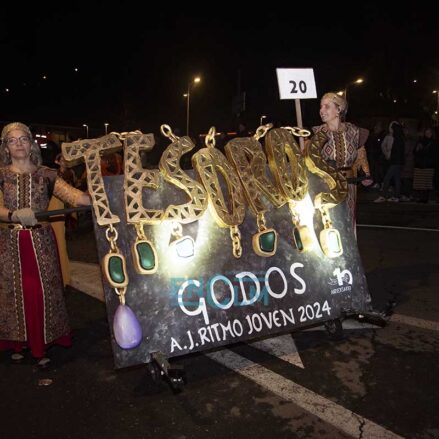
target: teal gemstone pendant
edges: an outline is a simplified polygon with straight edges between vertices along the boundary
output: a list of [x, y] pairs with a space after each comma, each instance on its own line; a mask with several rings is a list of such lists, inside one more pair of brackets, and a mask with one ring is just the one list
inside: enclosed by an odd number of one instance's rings
[[136, 271], [140, 274], [151, 274], [156, 272], [158, 266], [157, 253], [153, 245], [150, 241], [146, 240], [136, 240], [132, 247], [132, 253], [134, 264]]
[[124, 256], [119, 253], [109, 252], [111, 253], [106, 254], [103, 260], [103, 267], [106, 278], [108, 282], [112, 287], [117, 288], [126, 287], [128, 284], [128, 276], [126, 270], [126, 265]]
[[267, 229], [257, 233], [253, 235], [252, 242], [253, 248], [255, 253], [260, 256], [267, 257], [273, 256], [276, 252], [277, 248], [277, 232], [273, 229]]

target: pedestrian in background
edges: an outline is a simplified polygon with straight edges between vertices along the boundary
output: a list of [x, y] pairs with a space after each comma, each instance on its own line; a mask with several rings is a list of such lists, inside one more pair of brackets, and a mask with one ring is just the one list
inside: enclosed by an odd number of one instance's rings
[[428, 203], [431, 191], [433, 188], [433, 182], [437, 149], [436, 139], [434, 137], [434, 131], [430, 128], [426, 128], [423, 136], [418, 143], [414, 152], [414, 177], [413, 188], [417, 193], [418, 197], [417, 201], [421, 203]]
[[383, 122], [379, 121], [374, 125], [373, 129], [368, 138], [365, 146], [367, 153], [369, 163], [371, 172], [371, 176], [374, 182], [373, 189], [381, 189], [386, 169], [385, 168], [385, 162], [386, 160], [382, 151], [381, 146], [385, 136], [385, 131], [383, 128], [382, 123]]
[[413, 190], [414, 159], [414, 150], [416, 146], [416, 137], [412, 134], [408, 128], [404, 128], [405, 145], [404, 164], [402, 168], [401, 175], [401, 196], [400, 201], [408, 201], [412, 200]]
[[[383, 145], [386, 156], [388, 159], [389, 166], [385, 175], [383, 185], [383, 196], [378, 197], [374, 202], [378, 203], [387, 201], [392, 202], [400, 202], [401, 186], [401, 170], [404, 163], [405, 147], [405, 140], [402, 126], [398, 122], [394, 121], [390, 126], [391, 136], [385, 137], [390, 140], [384, 145]], [[394, 190], [393, 196], [389, 197], [390, 182], [393, 182]]]

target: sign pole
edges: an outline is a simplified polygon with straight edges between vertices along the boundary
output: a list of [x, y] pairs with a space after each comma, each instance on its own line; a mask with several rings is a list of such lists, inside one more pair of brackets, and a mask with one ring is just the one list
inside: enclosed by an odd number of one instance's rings
[[[300, 99], [294, 99], [295, 103], [296, 116], [297, 126], [302, 129], [303, 125], [301, 107]], [[303, 152], [305, 147], [304, 143], [304, 139], [301, 135], [299, 138], [299, 142], [302, 153]]]
[[[280, 98], [282, 100], [290, 99], [295, 101], [295, 105], [297, 126], [301, 129], [303, 129], [303, 125], [300, 99], [315, 99], [317, 96], [314, 73], [312, 68], [292, 69], [277, 68], [276, 71], [278, 82]], [[304, 137], [299, 137], [299, 142], [302, 153], [305, 148]]]

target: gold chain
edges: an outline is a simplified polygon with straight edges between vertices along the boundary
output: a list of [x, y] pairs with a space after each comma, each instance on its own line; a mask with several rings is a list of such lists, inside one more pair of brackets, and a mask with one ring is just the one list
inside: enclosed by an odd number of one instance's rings
[[121, 304], [124, 305], [125, 305], [125, 301], [126, 287], [122, 287], [124, 288], [115, 288], [115, 291], [119, 298]]
[[170, 126], [166, 124], [162, 124], [160, 128], [162, 134], [169, 139], [174, 142], [178, 140], [180, 138], [174, 134]]
[[116, 242], [118, 238], [118, 234], [117, 229], [114, 228], [112, 224], [110, 224], [106, 231], [105, 235], [107, 240], [110, 244], [111, 250], [113, 253], [117, 253], [118, 251], [117, 247]]
[[323, 206], [319, 208], [320, 211], [322, 216], [322, 220], [325, 229], [332, 228], [332, 222], [330, 218], [329, 213], [325, 207]]
[[257, 221], [258, 231], [261, 232], [265, 231], [267, 229], [265, 219], [264, 213], [260, 212], [262, 213], [258, 213], [257, 217]]
[[293, 224], [297, 226], [300, 222], [300, 218], [298, 214], [297, 215], [296, 204], [295, 202], [290, 200], [288, 203], [288, 205], [291, 215]]
[[132, 135], [141, 134], [143, 133], [139, 130], [135, 130], [135, 131], [124, 132], [120, 133], [116, 132], [110, 132], [110, 135], [114, 135], [120, 139], [121, 140], [125, 140], [128, 136]]
[[241, 238], [241, 234], [239, 230], [238, 226], [231, 226], [230, 229], [230, 236], [232, 240], [233, 250], [233, 254], [236, 258], [240, 258], [242, 255]]
[[181, 223], [177, 222], [174, 221], [172, 224], [172, 228], [171, 233], [174, 238], [179, 239], [183, 236], [183, 231]]
[[292, 127], [286, 126], [288, 127], [282, 127], [282, 129], [285, 129], [292, 133], [294, 136], [301, 137], [309, 137], [311, 134], [312, 133], [308, 130], [298, 127]]
[[216, 142], [215, 136], [216, 134], [216, 129], [213, 125], [209, 130], [209, 131], [205, 139], [205, 145], [209, 148], [215, 148]]
[[258, 127], [253, 137], [254, 137], [255, 140], [259, 140], [259, 139], [264, 137], [269, 130], [273, 127], [273, 124], [271, 123], [263, 125], [262, 125]]
[[143, 240], [147, 240], [144, 229], [144, 223], [140, 222], [141, 223], [136, 223], [134, 224], [136, 231], [138, 239]]

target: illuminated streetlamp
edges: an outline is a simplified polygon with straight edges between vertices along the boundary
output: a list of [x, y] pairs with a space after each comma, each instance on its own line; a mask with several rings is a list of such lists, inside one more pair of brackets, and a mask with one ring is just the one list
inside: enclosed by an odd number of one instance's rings
[[[360, 77], [361, 78], [355, 79], [357, 80], [352, 81], [347, 84], [346, 85], [343, 92], [345, 99], [347, 99], [347, 92], [350, 85], [358, 84], [357, 85], [364, 83], [364, 79]], [[337, 93], [340, 94], [340, 93], [341, 92]]]
[[189, 132], [190, 104], [190, 97], [191, 87], [195, 84], [199, 83], [202, 79], [199, 77], [195, 77], [192, 81], [188, 83], [187, 93], [183, 95], [185, 96], [187, 100], [187, 115], [186, 120], [187, 118], [186, 125], [186, 135], [189, 136]]
[[86, 129], [86, 138], [88, 138], [89, 134], [89, 128], [87, 124], [83, 124], [83, 127], [87, 128]]
[[268, 117], [266, 115], [262, 115], [260, 118], [260, 124], [262, 127], [263, 123], [263, 119], [265, 119]]
[[[437, 90], [433, 90], [433, 94], [436, 94], [437, 98], [437, 109], [435, 113], [436, 115], [439, 114], [439, 91]], [[437, 120], [437, 123], [439, 127], [439, 120]]]
[[105, 135], [107, 135], [108, 131], [108, 129], [109, 123], [104, 123], [105, 129]]

